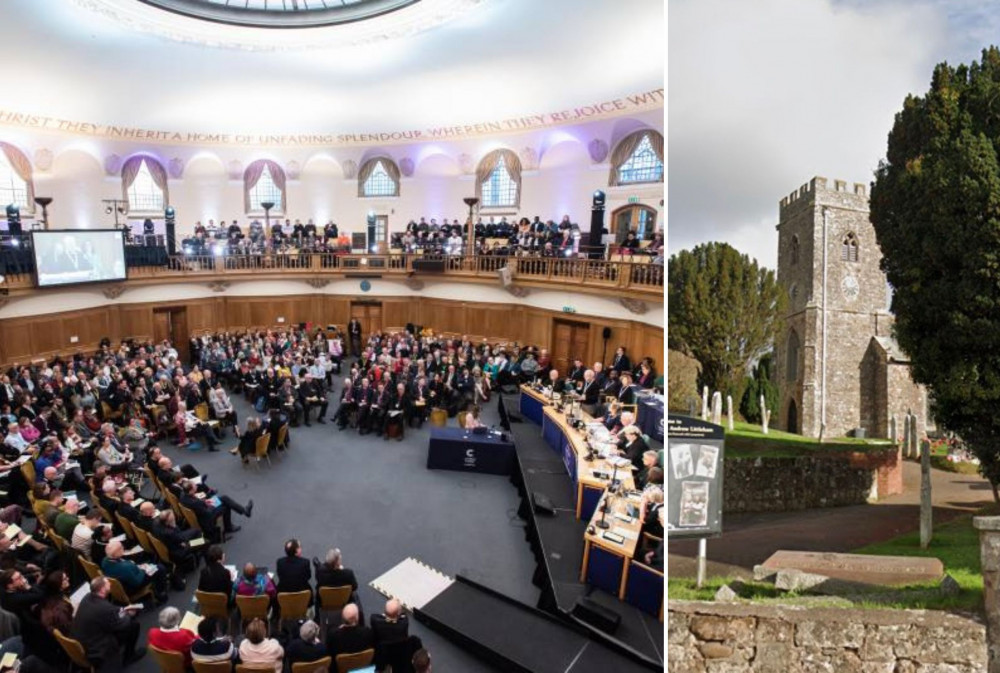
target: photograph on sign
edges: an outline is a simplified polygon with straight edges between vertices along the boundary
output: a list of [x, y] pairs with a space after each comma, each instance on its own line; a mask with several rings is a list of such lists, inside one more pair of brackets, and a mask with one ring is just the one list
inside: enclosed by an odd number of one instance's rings
[[675, 479], [683, 479], [691, 476], [694, 472], [693, 459], [691, 449], [691, 445], [685, 444], [670, 446], [671, 460]]
[[696, 476], [714, 479], [716, 475], [718, 450], [716, 447], [704, 445], [698, 445], [699, 454], [695, 470]]
[[681, 493], [679, 526], [694, 527], [703, 527], [707, 525], [708, 515], [709, 492], [707, 482], [681, 482]]

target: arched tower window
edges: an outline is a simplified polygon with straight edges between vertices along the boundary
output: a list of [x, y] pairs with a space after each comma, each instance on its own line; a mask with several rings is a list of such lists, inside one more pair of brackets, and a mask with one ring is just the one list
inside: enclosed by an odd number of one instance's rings
[[611, 155], [611, 169], [609, 177], [609, 186], [661, 182], [663, 178], [664, 169], [663, 158], [663, 136], [656, 131], [647, 129], [634, 132], [624, 137], [615, 147]]
[[279, 214], [287, 212], [286, 193], [286, 178], [284, 170], [275, 162], [264, 158], [251, 163], [244, 171], [244, 189], [245, 209], [246, 213], [259, 214], [265, 212], [261, 204], [269, 202], [275, 204], [270, 213]]
[[797, 334], [794, 329], [789, 332], [787, 344], [786, 365], [786, 380], [795, 382], [798, 378], [798, 368], [800, 348], [800, 343]]
[[790, 265], [797, 265], [799, 260], [799, 256], [800, 248], [799, 239], [797, 235], [793, 235], [791, 240], [790, 251]]
[[358, 197], [389, 197], [400, 196], [400, 172], [398, 167], [391, 159], [384, 157], [378, 157], [367, 160], [360, 168], [358, 178]]
[[479, 163], [476, 173], [477, 195], [480, 199], [480, 208], [496, 208], [519, 207], [521, 187], [521, 161], [513, 151], [506, 149], [498, 149], [487, 154]]
[[167, 178], [166, 170], [160, 162], [153, 157], [142, 155], [130, 157], [122, 166], [121, 173], [123, 196], [128, 203], [129, 213], [162, 213], [168, 203]]
[[34, 201], [32, 173], [31, 163], [21, 151], [12, 145], [0, 141], [0, 216], [6, 206], [12, 204], [17, 206], [23, 211], [31, 212], [34, 208]]
[[841, 254], [842, 261], [855, 262], [859, 261], [859, 247], [856, 235], [852, 231], [843, 238]]

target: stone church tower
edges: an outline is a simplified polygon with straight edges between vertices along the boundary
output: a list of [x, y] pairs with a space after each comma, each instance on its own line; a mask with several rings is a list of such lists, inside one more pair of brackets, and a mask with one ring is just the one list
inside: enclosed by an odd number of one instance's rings
[[783, 334], [776, 339], [775, 370], [780, 391], [779, 427], [811, 437], [844, 437], [860, 427], [870, 437], [888, 437], [891, 417], [895, 415], [901, 438], [903, 418], [909, 411], [918, 417], [918, 437], [926, 431], [926, 390], [911, 381], [908, 360], [891, 337], [892, 316], [888, 311], [889, 297], [886, 279], [879, 267], [881, 255], [869, 217], [867, 186], [817, 177], [780, 201], [778, 280], [787, 290], [789, 301]]

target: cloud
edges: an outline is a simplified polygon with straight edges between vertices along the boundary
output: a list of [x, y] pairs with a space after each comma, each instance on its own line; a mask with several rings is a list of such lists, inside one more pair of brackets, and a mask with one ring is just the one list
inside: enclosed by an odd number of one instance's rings
[[771, 267], [776, 261], [778, 201], [815, 175], [867, 183], [884, 154], [888, 132], [906, 94], [926, 91], [933, 67], [956, 43], [940, 5], [887, 2], [862, 5], [849, 1], [834, 4], [826, 0], [766, 0], [747, 2], [723, 0], [677, 0], [670, 2], [668, 22], [668, 182], [669, 250], [673, 252], [712, 240], [726, 241]]

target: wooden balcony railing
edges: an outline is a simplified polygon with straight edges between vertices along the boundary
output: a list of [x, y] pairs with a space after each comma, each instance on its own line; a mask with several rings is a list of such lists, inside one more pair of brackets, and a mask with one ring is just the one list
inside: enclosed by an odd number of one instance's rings
[[[128, 268], [128, 279], [137, 281], [162, 280], [166, 282], [190, 278], [221, 279], [266, 276], [343, 277], [347, 274], [369, 273], [401, 278], [424, 273], [413, 265], [416, 260], [443, 262], [444, 277], [496, 279], [501, 268], [508, 266], [512, 282], [536, 285], [572, 286], [585, 290], [627, 291], [647, 295], [663, 295], [664, 267], [657, 264], [626, 261], [506, 256], [437, 256], [397, 254], [274, 253], [250, 255], [171, 255], [164, 266], [141, 266]], [[11, 290], [22, 290], [34, 287], [31, 274], [8, 273], [2, 287]]]

